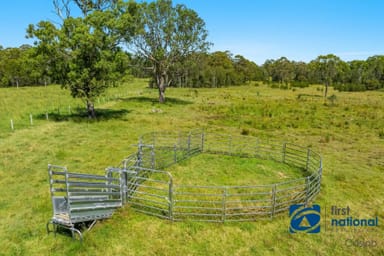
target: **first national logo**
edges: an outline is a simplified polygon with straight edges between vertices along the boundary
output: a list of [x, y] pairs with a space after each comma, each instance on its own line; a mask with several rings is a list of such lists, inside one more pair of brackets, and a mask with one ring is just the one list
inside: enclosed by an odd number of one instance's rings
[[289, 229], [290, 233], [320, 233], [320, 205], [312, 205], [311, 207], [307, 207], [304, 205], [298, 204], [300, 205], [291, 205], [289, 211], [290, 216], [291, 220], [290, 221], [290, 225]]

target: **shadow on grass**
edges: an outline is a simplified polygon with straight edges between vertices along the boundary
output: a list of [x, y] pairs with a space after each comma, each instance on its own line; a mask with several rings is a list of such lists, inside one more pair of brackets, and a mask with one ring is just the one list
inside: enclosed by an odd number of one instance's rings
[[322, 99], [323, 97], [322, 95], [312, 94], [308, 94], [300, 93], [302, 94], [298, 94], [297, 97], [298, 100], [303, 99], [311, 98], [314, 99]]
[[89, 119], [87, 111], [83, 108], [78, 108], [74, 109], [72, 113], [65, 113], [51, 112], [38, 115], [37, 118], [43, 120], [52, 120], [56, 122], [69, 121], [81, 123], [82, 122], [92, 122], [105, 121], [117, 119], [121, 119], [131, 111], [124, 109], [117, 110], [109, 109], [95, 109], [96, 115], [96, 119]]
[[[154, 104], [159, 103], [158, 99], [156, 98], [147, 97], [143, 96], [141, 96], [137, 97], [121, 98], [120, 100], [128, 102], [148, 103], [150, 103]], [[185, 105], [192, 104], [194, 103], [190, 101], [186, 101], [181, 99], [169, 97], [166, 97], [165, 104], [176, 105]]]

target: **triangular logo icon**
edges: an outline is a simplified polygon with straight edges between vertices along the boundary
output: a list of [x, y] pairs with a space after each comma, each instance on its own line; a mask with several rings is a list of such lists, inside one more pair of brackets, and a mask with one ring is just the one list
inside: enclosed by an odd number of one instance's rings
[[314, 205], [311, 207], [305, 207], [305, 205], [291, 205], [289, 211], [291, 219], [290, 225], [289, 229], [290, 233], [296, 233], [300, 232], [311, 233], [320, 233], [320, 218], [321, 220], [320, 211], [320, 205]]
[[307, 228], [311, 227], [311, 226], [306, 216], [303, 216], [303, 218], [299, 225], [300, 227]]

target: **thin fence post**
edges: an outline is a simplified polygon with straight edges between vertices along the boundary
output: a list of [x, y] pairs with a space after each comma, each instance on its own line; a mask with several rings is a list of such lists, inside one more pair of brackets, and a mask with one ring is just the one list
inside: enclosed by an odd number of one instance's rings
[[282, 155], [282, 163], [285, 163], [286, 151], [286, 144], [288, 144], [284, 142], [283, 144]]
[[178, 162], [177, 161], [177, 146], [178, 145], [174, 144], [174, 163]]
[[169, 210], [168, 208], [169, 212], [169, 218], [172, 222], [173, 220], [173, 181], [172, 177], [170, 177], [169, 182], [169, 192], [168, 196]]
[[178, 134], [178, 145], [180, 149], [181, 147], [181, 139], [182, 135], [180, 131]]
[[30, 124], [32, 127], [33, 123], [33, 118], [32, 114], [29, 115], [30, 120]]
[[190, 153], [191, 143], [191, 133], [189, 133], [188, 138], [187, 145], [188, 155]]
[[69, 114], [72, 114], [71, 107], [69, 104], [68, 109]]
[[229, 155], [232, 155], [232, 137], [233, 136], [229, 135], [229, 139], [228, 146], [229, 149], [228, 150]]
[[122, 203], [124, 206], [127, 202], [127, 194], [128, 190], [127, 183], [127, 173], [120, 169], [119, 171], [120, 177], [120, 181], [122, 197]]
[[14, 131], [14, 123], [12, 118], [10, 121], [11, 130]]
[[[70, 190], [69, 185], [69, 177], [67, 168], [65, 166], [64, 170], [65, 174], [65, 188], [66, 198], [70, 199], [69, 198], [69, 193], [70, 195], [69, 188]], [[70, 208], [71, 200], [67, 200], [67, 206], [69, 210]]]
[[305, 181], [306, 185], [306, 190], [305, 205], [307, 206], [309, 201], [310, 191], [311, 193], [310, 188], [310, 181], [309, 177], [306, 177]]
[[[156, 139], [155, 134], [156, 133], [152, 132], [150, 137], [151, 139], [151, 143], [153, 144], [150, 144], [154, 147], [155, 147]], [[147, 140], [150, 141], [150, 139]]]
[[309, 171], [309, 164], [311, 151], [309, 147], [307, 150], [306, 168], [306, 171]]
[[256, 140], [255, 147], [255, 156], [260, 156], [259, 151], [260, 151], [259, 140], [257, 137], [256, 139], [255, 142]]
[[[110, 186], [112, 182], [111, 180], [112, 178], [112, 173], [111, 171], [107, 171], [105, 176], [106, 180], [106, 184], [108, 188], [107, 187], [107, 191], [110, 193], [112, 192], [112, 188]], [[121, 194], [121, 191], [120, 192]]]
[[154, 147], [152, 144], [151, 151], [151, 168], [154, 169], [155, 167], [155, 156]]
[[205, 138], [204, 130], [203, 129], [201, 136], [201, 152], [204, 152], [204, 148]]
[[[320, 167], [319, 170], [318, 171], [318, 175], [316, 181], [317, 181], [316, 186], [316, 194], [318, 194], [320, 192], [321, 188], [322, 172], [322, 167]], [[321, 159], [320, 161], [320, 166], [321, 166]]]
[[320, 166], [319, 171], [321, 176], [322, 176], [323, 166], [322, 162], [322, 158], [320, 158]]
[[272, 204], [271, 215], [271, 219], [273, 218], [275, 214], [276, 200], [276, 194], [277, 188], [276, 190], [277, 184], [274, 184], [272, 188]]
[[223, 189], [222, 204], [222, 212], [223, 210], [222, 217], [222, 222], [224, 223], [226, 220], [226, 203], [227, 193], [228, 187], [224, 187]]
[[141, 137], [139, 143], [138, 148], [138, 152], [137, 156], [138, 160], [137, 159], [138, 165], [140, 168], [142, 165], [142, 159], [143, 155], [142, 148], [142, 140]]
[[45, 114], [46, 118], [46, 120], [49, 120], [49, 116], [47, 111]]
[[182, 141], [182, 135], [181, 131], [179, 131], [178, 136], [178, 140], [177, 144], [179, 149], [180, 149], [181, 155], [181, 157], [183, 160], [184, 156]]

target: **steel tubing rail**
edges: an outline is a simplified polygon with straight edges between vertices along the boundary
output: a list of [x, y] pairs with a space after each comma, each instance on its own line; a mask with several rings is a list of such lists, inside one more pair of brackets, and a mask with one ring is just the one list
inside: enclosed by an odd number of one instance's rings
[[[291, 204], [307, 204], [314, 199], [320, 191], [322, 174], [322, 160], [321, 155], [308, 148], [290, 143], [273, 140], [264, 140], [259, 138], [247, 136], [235, 136], [207, 133], [201, 130], [195, 130], [190, 132], [149, 133], [140, 137], [137, 153], [130, 156], [124, 161], [122, 165], [125, 171], [130, 171], [127, 185], [130, 186], [128, 200], [134, 208], [141, 212], [175, 221], [190, 220], [215, 222], [238, 221], [249, 221], [268, 216], [272, 218], [277, 214], [287, 210]], [[273, 184], [236, 186], [206, 186], [177, 184], [173, 180], [171, 173], [159, 170], [200, 153], [222, 154], [243, 157], [252, 157], [272, 160], [303, 169], [309, 174], [305, 177]], [[155, 201], [146, 197], [157, 198]]]

